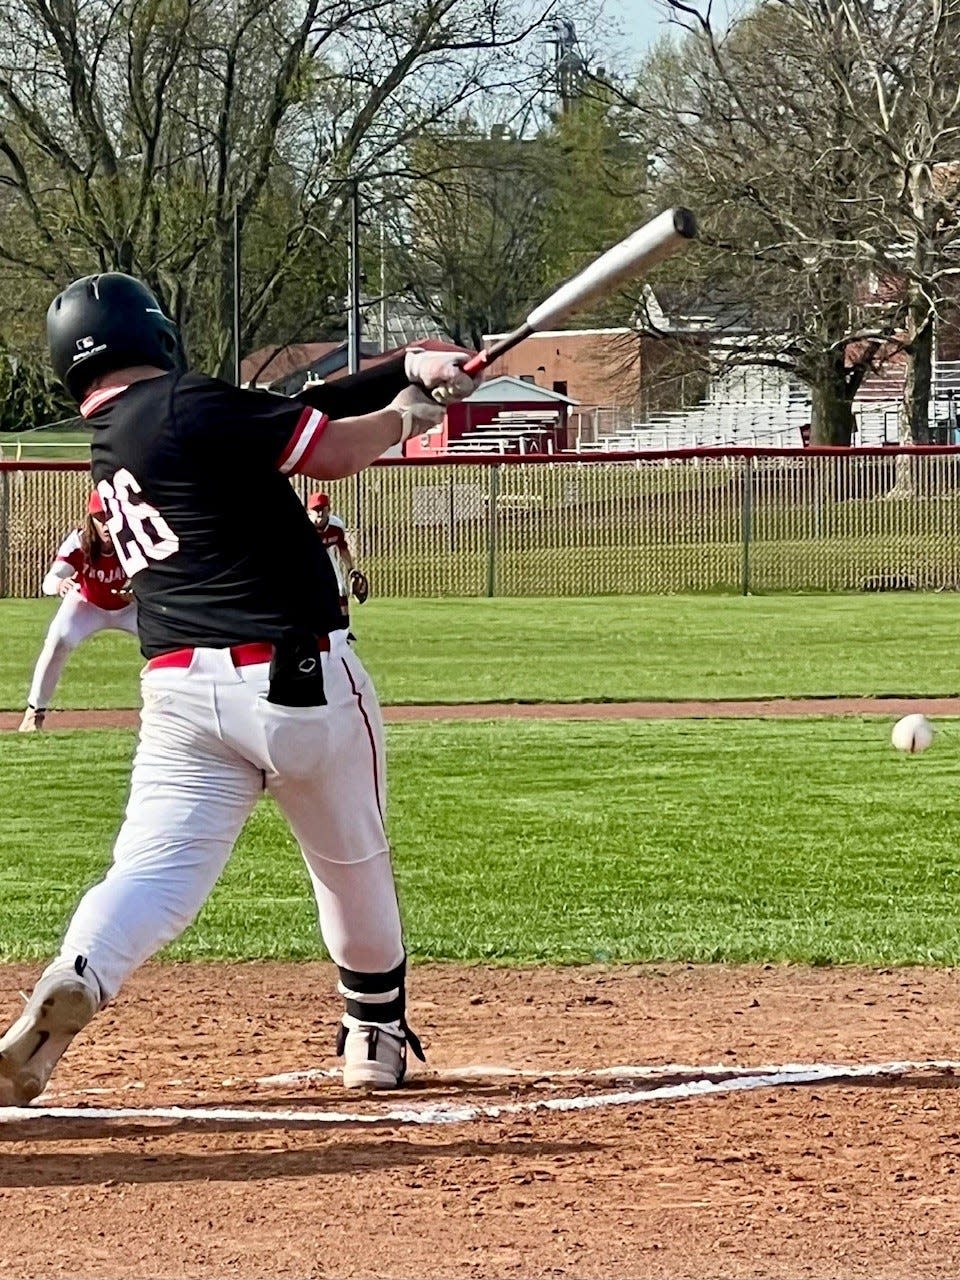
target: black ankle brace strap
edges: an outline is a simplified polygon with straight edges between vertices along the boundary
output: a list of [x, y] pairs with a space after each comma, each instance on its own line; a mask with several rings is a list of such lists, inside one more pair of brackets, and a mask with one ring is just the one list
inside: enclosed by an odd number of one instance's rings
[[346, 1013], [361, 1022], [386, 1024], [398, 1023], [412, 1052], [421, 1062], [425, 1059], [419, 1038], [407, 1026], [405, 1014], [406, 1002], [405, 983], [406, 957], [393, 970], [379, 973], [367, 973], [349, 970], [340, 965], [338, 989], [345, 999]]

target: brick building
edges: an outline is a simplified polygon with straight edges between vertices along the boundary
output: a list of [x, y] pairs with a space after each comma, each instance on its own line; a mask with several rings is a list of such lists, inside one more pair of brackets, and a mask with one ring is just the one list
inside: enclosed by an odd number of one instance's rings
[[[633, 408], [639, 403], [643, 376], [645, 339], [639, 338], [636, 329], [624, 327], [605, 329], [549, 331], [533, 335], [499, 360], [491, 371], [496, 375], [518, 378], [571, 398], [587, 409], [599, 406], [621, 406]], [[486, 344], [501, 335], [490, 335], [484, 339]]]

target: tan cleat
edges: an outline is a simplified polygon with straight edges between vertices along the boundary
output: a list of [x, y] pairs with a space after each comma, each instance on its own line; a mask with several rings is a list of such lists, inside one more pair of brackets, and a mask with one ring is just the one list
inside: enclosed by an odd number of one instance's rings
[[22, 733], [41, 731], [45, 720], [45, 710], [28, 707], [25, 712], [19, 727], [18, 731]]
[[99, 986], [93, 977], [77, 972], [75, 968], [61, 968], [41, 977], [20, 1016], [0, 1039], [0, 1106], [23, 1106], [42, 1093], [54, 1068], [74, 1037], [93, 1017], [100, 1007], [101, 997]]

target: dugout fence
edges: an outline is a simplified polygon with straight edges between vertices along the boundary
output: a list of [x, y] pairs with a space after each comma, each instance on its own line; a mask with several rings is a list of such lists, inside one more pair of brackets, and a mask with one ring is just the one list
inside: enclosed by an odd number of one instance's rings
[[[877, 449], [847, 450], [719, 449], [608, 455], [383, 461], [354, 478], [325, 484], [376, 595], [409, 597], [629, 594], [914, 589], [960, 589], [960, 448]], [[90, 482], [86, 463], [0, 463], [0, 595], [34, 596], [60, 538], [82, 518]], [[301, 497], [317, 484], [296, 478]]]

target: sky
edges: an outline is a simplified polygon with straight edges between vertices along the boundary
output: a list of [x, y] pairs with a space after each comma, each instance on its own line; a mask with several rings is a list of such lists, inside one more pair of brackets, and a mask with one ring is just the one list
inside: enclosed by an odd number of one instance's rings
[[665, 29], [666, 25], [662, 8], [653, 0], [609, 0], [610, 9], [620, 21], [632, 51], [641, 53], [652, 44]]
[[[666, 6], [656, 0], [605, 0], [605, 6], [621, 28], [625, 38], [624, 53], [631, 57], [642, 55], [659, 37], [667, 32], [670, 26], [665, 15]], [[725, 25], [731, 14], [743, 8], [743, 0], [714, 0], [712, 8], [714, 25], [719, 28]], [[584, 37], [588, 32], [580, 32]]]

